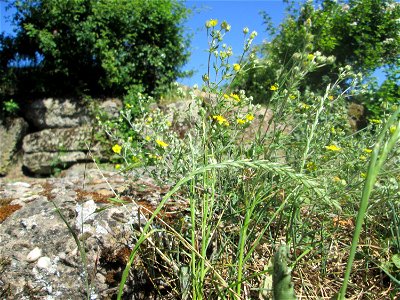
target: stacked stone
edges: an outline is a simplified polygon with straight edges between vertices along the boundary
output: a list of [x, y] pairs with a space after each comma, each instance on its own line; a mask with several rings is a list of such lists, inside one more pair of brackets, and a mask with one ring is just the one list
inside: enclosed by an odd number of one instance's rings
[[[6, 175], [10, 168], [15, 162], [15, 156], [21, 148], [21, 139], [22, 141], [23, 168], [32, 175], [47, 176], [53, 173], [55, 169], [65, 169], [76, 163], [93, 161], [93, 157], [88, 156], [89, 150], [96, 154], [98, 158], [105, 159], [101, 154], [101, 148], [99, 143], [94, 143], [94, 122], [87, 107], [82, 102], [68, 99], [55, 99], [49, 98], [32, 101], [24, 110], [24, 117], [12, 120], [0, 126], [0, 176]], [[112, 117], [118, 117], [119, 111], [122, 106], [121, 100], [116, 99], [108, 99], [100, 102], [100, 108]]]

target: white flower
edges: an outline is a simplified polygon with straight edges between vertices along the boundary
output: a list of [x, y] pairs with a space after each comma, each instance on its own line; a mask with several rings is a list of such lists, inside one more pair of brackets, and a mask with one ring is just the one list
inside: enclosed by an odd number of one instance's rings
[[384, 44], [390, 44], [394, 42], [394, 39], [392, 38], [388, 38], [384, 40], [383, 43]]

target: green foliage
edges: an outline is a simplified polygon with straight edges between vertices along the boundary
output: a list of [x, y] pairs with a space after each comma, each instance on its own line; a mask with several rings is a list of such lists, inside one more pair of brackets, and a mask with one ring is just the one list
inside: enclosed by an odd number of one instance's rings
[[[311, 0], [303, 3], [300, 10], [289, 8], [290, 14], [281, 26], [278, 34], [273, 37], [270, 43], [266, 43], [258, 47], [258, 53], [261, 58], [257, 68], [242, 74], [235, 84], [243, 88], [259, 102], [263, 102], [270, 96], [269, 86], [282, 78], [281, 66], [284, 65], [287, 70], [293, 65], [293, 56], [303, 49], [311, 53], [319, 52], [326, 57], [333, 57], [334, 61], [310, 73], [302, 79], [302, 86], [310, 89], [315, 92], [323, 93], [325, 85], [333, 80], [338, 72], [340, 67], [351, 66], [355, 72], [372, 73], [376, 68], [388, 65], [398, 68], [398, 56], [400, 52], [400, 38], [397, 33], [400, 29], [400, 5], [395, 0], [359, 0], [341, 1], [323, 0], [318, 7]], [[265, 20], [268, 21], [267, 14]]]
[[[3, 72], [11, 69], [17, 78], [17, 88], [19, 92], [28, 88], [28, 92], [57, 93], [85, 92], [89, 94], [103, 94], [122, 95], [131, 85], [142, 84], [147, 93], [154, 93], [162, 86], [172, 81], [180, 74], [179, 69], [188, 59], [187, 42], [184, 36], [182, 24], [189, 12], [179, 0], [156, 0], [150, 1], [140, 0], [128, 1], [100, 0], [69, 0], [65, 1], [53, 0], [27, 1], [10, 1], [16, 10], [14, 21], [18, 29], [16, 37], [2, 37], [0, 41], [1, 63]], [[27, 79], [23, 76], [25, 72], [29, 72], [29, 80], [37, 79], [33, 83], [21, 86]]]
[[376, 91], [372, 93], [372, 97], [373, 101], [364, 101], [368, 110], [373, 118], [378, 118], [383, 115], [389, 113], [397, 108], [400, 104], [400, 69], [391, 68], [387, 70], [386, 79]]
[[9, 100], [4, 102], [3, 105], [3, 110], [7, 113], [11, 115], [15, 115], [19, 110], [20, 109], [19, 104], [14, 101], [15, 100], [11, 99]]
[[[127, 93], [123, 99], [123, 108], [120, 113], [120, 117], [116, 119], [109, 116], [100, 110], [97, 111], [96, 116], [98, 123], [104, 130], [104, 132], [101, 131], [96, 134], [96, 139], [103, 142], [104, 145], [109, 146], [111, 158], [112, 162], [117, 163], [120, 167], [120, 163], [131, 164], [136, 166], [141, 165], [145, 162], [143, 159], [144, 155], [143, 151], [135, 151], [135, 153], [122, 159], [121, 150], [118, 143], [122, 140], [127, 141], [132, 148], [137, 149], [142, 149], [142, 143], [144, 131], [142, 126], [137, 127], [134, 125], [136, 121], [145, 118], [149, 121], [149, 105], [154, 101], [152, 97], [145, 94], [141, 85], [135, 85], [130, 87]], [[125, 146], [122, 153], [126, 153]], [[151, 124], [153, 123], [148, 121], [147, 124]], [[113, 139], [110, 141], [109, 137]], [[116, 144], [112, 142], [118, 142]]]

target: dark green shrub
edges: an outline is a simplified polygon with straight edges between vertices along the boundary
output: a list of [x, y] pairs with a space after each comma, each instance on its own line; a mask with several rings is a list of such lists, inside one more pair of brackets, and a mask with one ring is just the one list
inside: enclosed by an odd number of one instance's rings
[[92, 95], [123, 95], [130, 85], [142, 84], [147, 93], [154, 93], [166, 83], [173, 81], [180, 73], [179, 69], [188, 59], [187, 40], [184, 36], [181, 24], [187, 16], [188, 11], [180, 1], [176, 0], [98, 0], [47, 0], [33, 1], [29, 0], [15, 1], [8, 1], [16, 10], [14, 21], [18, 30], [15, 37], [0, 37], [0, 59], [3, 73], [10, 69], [16, 77], [13, 88], [18, 92], [48, 94], [84, 93]]

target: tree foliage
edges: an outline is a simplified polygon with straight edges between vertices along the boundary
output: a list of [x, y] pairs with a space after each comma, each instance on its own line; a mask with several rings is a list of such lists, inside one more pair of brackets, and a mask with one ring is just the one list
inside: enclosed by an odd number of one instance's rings
[[73, 91], [94, 94], [122, 95], [129, 86], [142, 84], [147, 92], [152, 93], [159, 87], [176, 79], [180, 72], [180, 68], [188, 59], [187, 45], [188, 41], [184, 34], [182, 24], [189, 12], [179, 0], [13, 0], [9, 2], [16, 10], [14, 20], [17, 30], [16, 35], [12, 37], [3, 34], [0, 38], [0, 54], [1, 72], [14, 74], [14, 86], [10, 90], [47, 93], [59, 92], [64, 93]]
[[[400, 4], [394, 0], [352, 0], [344, 1], [322, 0], [316, 3], [311, 1], [303, 3], [298, 10], [294, 4], [289, 9], [289, 15], [281, 25], [277, 34], [273, 36], [271, 41], [258, 46], [257, 50], [260, 63], [258, 67], [243, 74], [236, 82], [236, 86], [247, 89], [259, 102], [268, 97], [270, 86], [279, 80], [281, 66], [291, 69], [293, 61], [292, 57], [297, 53], [304, 51], [312, 54], [318, 52], [327, 57], [334, 56], [336, 61], [316, 70], [303, 79], [302, 87], [317, 91], [321, 89], [337, 75], [339, 68], [349, 65], [357, 72], [361, 72], [365, 75], [370, 75], [378, 68], [385, 66], [398, 67], [398, 61], [400, 50]], [[268, 17], [265, 13], [264, 19], [268, 22]]]

